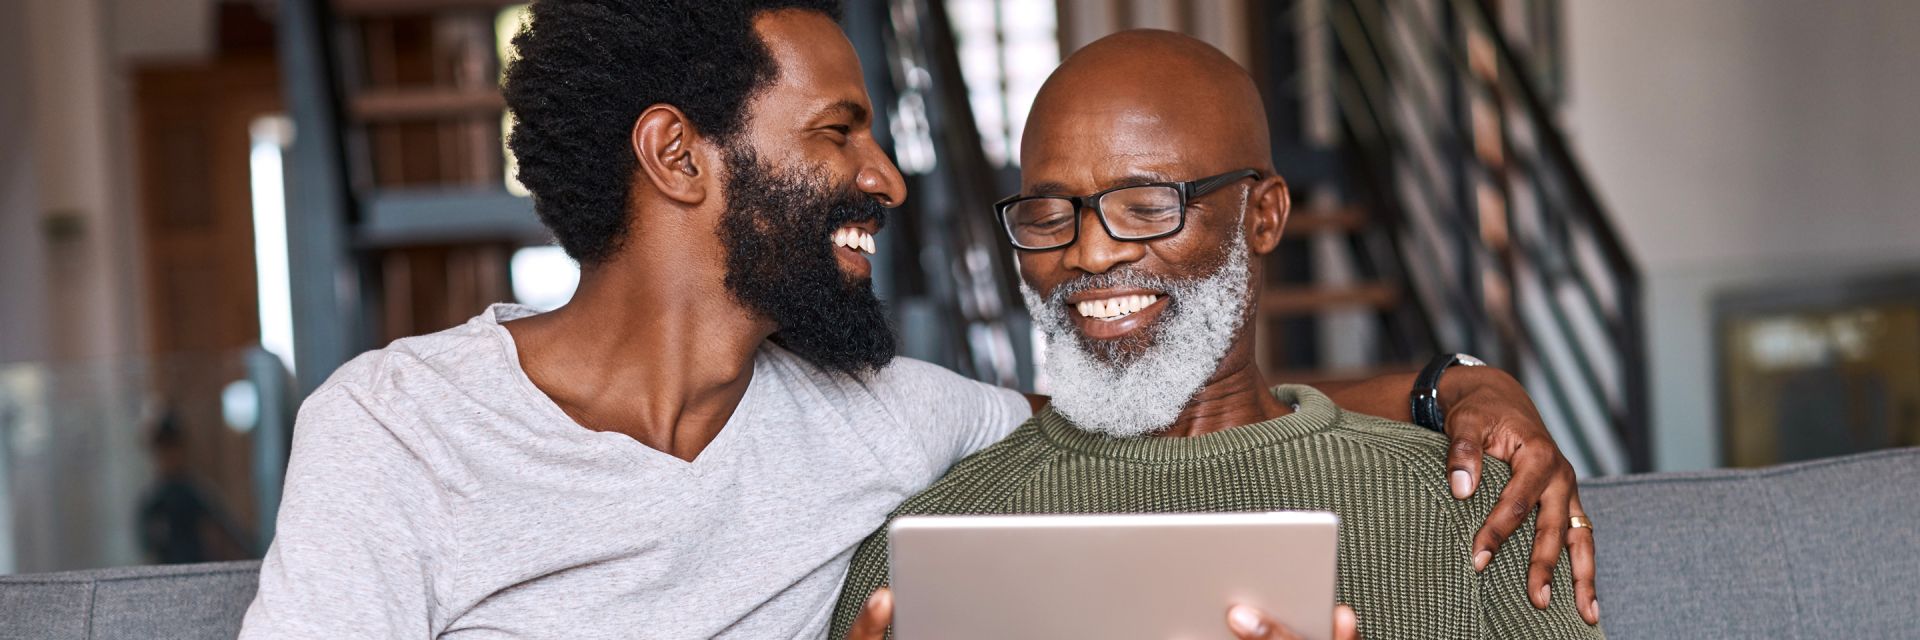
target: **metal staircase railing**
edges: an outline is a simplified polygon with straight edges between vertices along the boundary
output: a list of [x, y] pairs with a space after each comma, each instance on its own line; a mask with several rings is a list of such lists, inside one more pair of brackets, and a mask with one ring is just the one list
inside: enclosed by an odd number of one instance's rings
[[959, 60], [953, 27], [944, 2], [937, 0], [850, 0], [844, 7], [844, 24], [863, 59], [885, 61], [867, 68], [868, 89], [876, 108], [875, 132], [893, 146], [911, 194], [903, 208], [891, 215], [883, 255], [877, 256], [876, 287], [895, 307], [905, 354], [945, 365], [964, 375], [1005, 386], [1028, 389], [1033, 379], [1029, 323], [1019, 299], [1012, 250], [993, 221], [990, 204], [1010, 187], [985, 154]]
[[1560, 444], [1584, 477], [1649, 470], [1648, 395], [1640, 272], [1564, 139], [1538, 86], [1538, 74], [1500, 29], [1495, 4], [1479, 0], [1330, 0], [1338, 110], [1364, 192], [1385, 223], [1377, 229], [1393, 248], [1416, 306], [1429, 322], [1434, 351], [1467, 351], [1513, 371], [1529, 387]]

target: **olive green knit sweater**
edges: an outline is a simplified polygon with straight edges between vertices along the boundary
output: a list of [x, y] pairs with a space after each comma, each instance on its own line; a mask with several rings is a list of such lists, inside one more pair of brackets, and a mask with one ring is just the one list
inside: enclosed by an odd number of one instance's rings
[[[1283, 402], [1299, 405], [1296, 412], [1276, 419], [1196, 437], [1116, 439], [1080, 431], [1052, 409], [1041, 412], [1001, 442], [957, 463], [941, 481], [904, 503], [894, 515], [929, 514], [1186, 512], [1325, 510], [1340, 515], [1337, 599], [1357, 609], [1362, 638], [1600, 638], [1602, 631], [1578, 618], [1570, 575], [1564, 555], [1554, 575], [1549, 610], [1535, 610], [1524, 595], [1533, 527], [1530, 519], [1494, 557], [1484, 574], [1471, 570], [1470, 543], [1510, 475], [1507, 466], [1489, 459], [1474, 497], [1464, 501], [1452, 499], [1446, 484], [1445, 438], [1419, 427], [1340, 410], [1323, 394], [1307, 386], [1281, 385], [1272, 391]], [[844, 638], [865, 597], [888, 580], [884, 528], [858, 548], [834, 616], [831, 638]]]

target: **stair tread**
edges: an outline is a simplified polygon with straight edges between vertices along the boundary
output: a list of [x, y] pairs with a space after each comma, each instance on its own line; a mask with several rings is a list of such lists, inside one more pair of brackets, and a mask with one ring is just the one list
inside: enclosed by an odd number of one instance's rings
[[1302, 314], [1334, 309], [1357, 308], [1385, 308], [1396, 304], [1400, 298], [1398, 288], [1388, 283], [1375, 282], [1343, 286], [1318, 286], [1312, 285], [1270, 286], [1262, 293], [1261, 311], [1271, 314]]
[[1370, 219], [1365, 212], [1356, 207], [1340, 207], [1336, 208], [1316, 208], [1297, 211], [1290, 215], [1285, 229], [1286, 237], [1300, 238], [1315, 234], [1332, 233], [1353, 233], [1366, 227]]
[[470, 89], [440, 88], [367, 89], [352, 97], [350, 103], [354, 118], [365, 121], [418, 120], [501, 113], [505, 108], [504, 97], [494, 88]]
[[361, 16], [423, 14], [454, 10], [498, 10], [523, 3], [527, 0], [333, 0], [330, 7], [335, 14], [341, 16]]

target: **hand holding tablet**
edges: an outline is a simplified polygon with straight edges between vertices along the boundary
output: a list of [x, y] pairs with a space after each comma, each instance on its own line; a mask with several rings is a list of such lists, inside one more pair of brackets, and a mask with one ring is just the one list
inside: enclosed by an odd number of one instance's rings
[[1287, 512], [1222, 514], [903, 517], [889, 528], [893, 591], [873, 594], [849, 638], [881, 638], [891, 620], [904, 640], [940, 640], [946, 638], [1299, 638], [1316, 640], [1357, 637], [1353, 612], [1342, 606], [1331, 618], [1338, 521], [1331, 513]]
[[[1238, 640], [1305, 640], [1301, 636], [1275, 621], [1266, 613], [1251, 607], [1238, 605], [1228, 610], [1228, 627]], [[883, 587], [870, 596], [848, 635], [849, 640], [883, 640], [892, 619], [892, 598], [890, 589]], [[1337, 640], [1359, 640], [1356, 614], [1348, 605], [1340, 604], [1335, 607], [1333, 622], [1333, 637]]]

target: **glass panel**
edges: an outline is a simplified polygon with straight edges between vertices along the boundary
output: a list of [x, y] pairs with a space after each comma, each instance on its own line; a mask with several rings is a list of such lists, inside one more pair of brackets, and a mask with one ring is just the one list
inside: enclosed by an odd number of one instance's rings
[[290, 418], [288, 375], [277, 357], [258, 349], [241, 352], [185, 353], [159, 357], [0, 365], [0, 573], [27, 573], [145, 564], [196, 562], [256, 558], [265, 547], [278, 503]]
[[1758, 466], [1826, 457], [1884, 448], [1920, 445], [1920, 376], [1920, 303], [1900, 302], [1730, 318], [1724, 326], [1722, 385], [1725, 403], [1725, 452], [1729, 466]]

